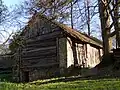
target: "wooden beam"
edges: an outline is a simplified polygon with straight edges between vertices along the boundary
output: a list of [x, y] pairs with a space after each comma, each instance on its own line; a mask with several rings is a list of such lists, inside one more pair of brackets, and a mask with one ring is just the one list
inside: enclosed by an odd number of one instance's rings
[[22, 53], [22, 57], [26, 57], [35, 56], [33, 57], [37, 56], [41, 56], [54, 55], [55, 54], [56, 56], [56, 49], [50, 49], [52, 50], [47, 51], [49, 50], [40, 51], [32, 52], [27, 53], [29, 52]]
[[34, 42], [26, 45], [25, 49], [27, 48], [34, 47], [38, 47], [36, 48], [40, 47], [38, 48], [42, 47], [51, 46], [55, 46], [56, 45], [56, 41], [54, 40], [55, 41], [50, 40], [48, 41], [43, 42], [45, 41], [39, 41], [36, 43]]
[[48, 60], [56, 60], [56, 56], [50, 56], [52, 57], [48, 56], [50, 57], [43, 57], [45, 58], [37, 57], [30, 57], [22, 58], [23, 60], [27, 60], [32, 62], [33, 60], [35, 62], [45, 60], [43, 61]]
[[36, 42], [36, 41], [49, 39], [59, 37], [59, 35], [62, 35], [62, 32], [60, 31], [55, 31], [53, 32], [39, 36], [36, 38], [26, 40], [26, 43], [33, 42], [33, 41]]
[[42, 59], [52, 57], [56, 57], [56, 54], [53, 54], [53, 53], [49, 55], [34, 55], [26, 56], [22, 56], [22, 59], [26, 58], [24, 59], [29, 58], [35, 59], [40, 58]]
[[56, 46], [50, 46], [52, 47], [47, 47], [36, 49], [34, 49], [29, 51], [23, 50], [23, 53], [28, 53], [41, 51], [46, 50], [52, 49], [56, 49]]
[[55, 62], [57, 63], [51, 63], [39, 65], [25, 66], [20, 68], [39, 68], [44, 67], [48, 67], [56, 65], [59, 65], [59, 62]]
[[59, 38], [56, 38], [56, 52], [57, 56], [56, 54], [57, 58], [56, 58], [58, 62], [59, 60]]
[[29, 45], [34, 43], [35, 44], [43, 43], [48, 42], [55, 41], [57, 39], [55, 38], [51, 38], [49, 39], [43, 40], [31, 39], [29, 39], [31, 40], [27, 42], [26, 45]]

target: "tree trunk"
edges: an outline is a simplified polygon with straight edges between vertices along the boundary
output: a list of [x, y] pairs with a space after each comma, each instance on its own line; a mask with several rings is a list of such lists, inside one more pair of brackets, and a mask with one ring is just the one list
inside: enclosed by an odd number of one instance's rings
[[87, 0], [87, 10], [88, 16], [87, 14], [87, 19], [88, 31], [88, 32], [89, 37], [91, 33], [90, 30], [90, 9], [89, 4], [89, 0]]
[[73, 25], [74, 27], [73, 22], [73, 5], [71, 1], [71, 13], [70, 11], [71, 15], [71, 27], [73, 30]]
[[116, 35], [116, 44], [117, 48], [120, 48], [120, 33], [119, 20], [119, 7], [118, 2], [119, 4], [118, 0], [116, 0], [112, 3], [114, 3], [113, 8], [114, 6], [114, 20], [115, 18], [114, 22], [115, 20], [115, 26], [114, 24]]
[[104, 0], [104, 3], [103, 0], [98, 0], [99, 4], [99, 10], [101, 23], [102, 35], [103, 43], [103, 47], [104, 55], [108, 55], [110, 51], [112, 46], [111, 39], [109, 37], [110, 31], [110, 27], [109, 29], [110, 25], [110, 16], [108, 7], [106, 7], [106, 6], [108, 2], [108, 0]]

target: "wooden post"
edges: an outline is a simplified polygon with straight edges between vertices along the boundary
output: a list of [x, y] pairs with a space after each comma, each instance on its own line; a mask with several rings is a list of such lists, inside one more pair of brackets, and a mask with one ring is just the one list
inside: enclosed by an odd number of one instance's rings
[[67, 67], [67, 39], [65, 38], [59, 38], [59, 62], [60, 72], [61, 74], [65, 74], [65, 70]]
[[56, 49], [57, 59], [56, 57], [58, 63], [59, 61], [59, 38], [56, 38]]
[[19, 83], [20, 82], [22, 81], [21, 70], [21, 64], [22, 66], [21, 61], [21, 49], [23, 48], [19, 47], [18, 50], [18, 66], [19, 72], [18, 70], [19, 74], [19, 77], [18, 75], [19, 79]]

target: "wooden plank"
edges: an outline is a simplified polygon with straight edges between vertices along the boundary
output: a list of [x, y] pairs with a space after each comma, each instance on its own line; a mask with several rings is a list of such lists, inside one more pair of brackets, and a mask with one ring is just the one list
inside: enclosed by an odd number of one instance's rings
[[26, 57], [35, 56], [39, 56], [40, 55], [41, 56], [46, 55], [44, 56], [50, 55], [54, 55], [55, 54], [56, 56], [56, 49], [50, 49], [52, 50], [47, 51], [49, 50], [40, 51], [34, 52], [36, 51], [32, 52], [27, 53], [29, 52], [22, 53], [22, 57]]
[[36, 60], [40, 61], [45, 60], [43, 61], [48, 60], [56, 60], [56, 56], [53, 57], [52, 55], [51, 57], [47, 57], [43, 58], [39, 57], [32, 57], [22, 58], [22, 60], [23, 60], [27, 61], [25, 60], [34, 61], [38, 61]]
[[22, 59], [26, 58], [24, 59], [29, 58], [35, 59], [40, 58], [42, 59], [43, 58], [56, 57], [56, 54], [52, 54], [48, 55], [43, 55], [33, 56], [25, 57], [27, 56], [22, 56]]
[[24, 51], [23, 49], [23, 53], [28, 53], [41, 51], [46, 50], [52, 49], [56, 49], [56, 46], [50, 46], [52, 47], [47, 47], [43, 48], [35, 49], [28, 51]]
[[48, 42], [56, 41], [56, 39], [54, 38], [49, 38], [51, 39], [41, 40], [36, 40], [36, 39], [30, 42], [26, 43], [26, 45], [29, 45], [34, 43], [35, 44], [43, 43]]
[[51, 46], [55, 46], [56, 45], [56, 41], [45, 41], [47, 42], [43, 42], [35, 43], [33, 42], [32, 44], [28, 44], [25, 48], [25, 49], [27, 48], [34, 47], [38, 47], [36, 48], [40, 47], [38, 48], [42, 47]]
[[56, 63], [57, 62], [56, 57], [51, 57], [47, 58], [39, 58], [33, 59], [29, 58], [25, 58], [21, 61], [23, 61], [23, 66], [28, 65], [26, 66], [31, 65], [37, 65], [35, 64], [39, 65], [52, 63]]
[[44, 48], [52, 47], [56, 47], [55, 43], [49, 43], [49, 45], [45, 43], [46, 44], [40, 45], [42, 44], [38, 44], [36, 45], [35, 43], [35, 45], [24, 48], [23, 51], [28, 51], [37, 49]]
[[49, 55], [45, 56], [47, 55], [41, 56], [35, 56], [31, 57], [33, 56], [27, 57], [22, 57], [22, 59], [29, 59], [27, 60], [32, 59], [42, 59], [47, 58], [56, 57], [56, 55], [54, 53], [53, 55]]
[[56, 58], [58, 62], [59, 60], [59, 38], [56, 38], [56, 50], [57, 58]]
[[26, 44], [27, 43], [40, 40], [44, 40], [54, 38], [59, 37], [59, 35], [63, 35], [62, 34], [60, 30], [59, 31], [55, 31], [44, 35], [39, 36], [35, 38], [26, 40]]
[[[44, 67], [48, 67], [56, 65], [59, 65], [59, 62], [55, 62], [57, 63], [51, 63], [38, 65], [26, 66], [25, 67], [28, 68], [39, 68]], [[25, 68], [23, 67], [21, 67], [21, 68]]]

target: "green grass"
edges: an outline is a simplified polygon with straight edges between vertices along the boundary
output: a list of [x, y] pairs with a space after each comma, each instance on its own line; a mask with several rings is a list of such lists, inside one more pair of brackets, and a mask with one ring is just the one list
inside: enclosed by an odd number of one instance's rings
[[[106, 79], [90, 80], [79, 80], [71, 81], [63, 82], [59, 82], [57, 81], [59, 79], [57, 78], [58, 79], [53, 78], [55, 79], [40, 80], [24, 84], [23, 83], [19, 84], [15, 83], [4, 82], [0, 82], [0, 90], [120, 90], [120, 79], [116, 78], [112, 79]], [[48, 82], [52, 80], [56, 80], [56, 81], [57, 82], [51, 83]], [[44, 83], [46, 82], [46, 84], [42, 84]]]

